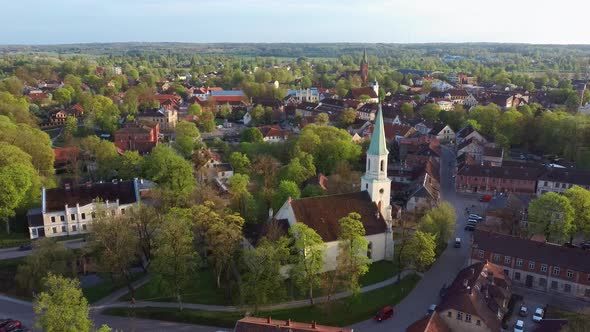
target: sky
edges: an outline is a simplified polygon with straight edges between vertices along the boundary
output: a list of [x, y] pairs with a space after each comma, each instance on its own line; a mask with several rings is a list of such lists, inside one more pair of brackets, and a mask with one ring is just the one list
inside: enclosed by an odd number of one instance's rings
[[304, 42], [311, 43], [334, 42], [395, 43], [462, 42], [502, 42], [560, 44], [590, 44], [590, 35], [587, 31], [587, 16], [590, 11], [590, 0], [496, 0], [492, 1], [470, 0], [197, 0], [2, 0], [0, 22], [0, 44], [54, 44], [108, 42], [190, 42], [199, 43], [222, 42]]

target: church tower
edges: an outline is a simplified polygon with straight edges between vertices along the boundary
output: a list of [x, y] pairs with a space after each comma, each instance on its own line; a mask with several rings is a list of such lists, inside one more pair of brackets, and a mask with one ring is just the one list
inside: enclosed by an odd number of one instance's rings
[[386, 142], [381, 104], [379, 104], [379, 108], [376, 116], [375, 123], [366, 159], [366, 171], [361, 180], [361, 190], [367, 190], [372, 200], [381, 208], [381, 212], [386, 219], [391, 219], [390, 199], [391, 181], [387, 176], [388, 158], [388, 151], [386, 146]]
[[363, 57], [360, 64], [360, 75], [362, 80], [364, 84], [366, 84], [368, 80], [368, 69], [369, 71], [368, 65], [368, 61], [366, 49], [364, 51]]

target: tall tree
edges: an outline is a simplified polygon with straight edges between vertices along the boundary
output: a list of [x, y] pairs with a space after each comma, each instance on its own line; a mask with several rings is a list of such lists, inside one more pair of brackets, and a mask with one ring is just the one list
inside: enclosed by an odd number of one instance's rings
[[456, 215], [453, 207], [447, 202], [443, 202], [436, 207], [425, 214], [422, 219], [419, 227], [421, 231], [434, 235], [436, 239], [438, 248], [440, 248], [451, 239], [454, 234], [456, 222]]
[[345, 128], [351, 125], [356, 121], [357, 115], [355, 110], [351, 108], [348, 108], [343, 111], [342, 112], [339, 117], [339, 122], [341, 127]]
[[133, 207], [123, 216], [123, 220], [128, 226], [134, 230], [136, 238], [138, 239], [138, 247], [140, 252], [147, 263], [149, 264], [152, 258], [154, 248], [156, 244], [155, 239], [156, 235], [159, 231], [162, 222], [161, 217], [158, 213], [155, 208], [149, 205], [141, 204], [140, 205]]
[[541, 234], [545, 235], [547, 240], [561, 242], [565, 241], [571, 233], [575, 211], [567, 197], [552, 192], [548, 192], [535, 199], [530, 203], [528, 211], [528, 217], [529, 233], [534, 234]]
[[73, 137], [77, 135], [78, 127], [78, 121], [75, 117], [71, 116], [67, 116], [66, 119], [64, 127], [62, 133], [66, 142], [70, 142]]
[[284, 180], [279, 183], [273, 202], [273, 210], [278, 211], [288, 198], [297, 199], [301, 196], [300, 189], [296, 183], [292, 181]]
[[244, 224], [244, 220], [238, 213], [226, 214], [221, 216], [214, 214], [218, 216], [209, 220], [206, 225], [206, 239], [207, 247], [210, 253], [210, 258], [215, 268], [216, 273], [217, 287], [221, 289], [221, 275], [228, 272], [230, 265], [237, 256], [242, 243], [242, 228]]
[[425, 271], [435, 260], [436, 239], [436, 235], [435, 235], [420, 231], [416, 231], [410, 238], [407, 244], [407, 248], [404, 252], [404, 256], [402, 259], [419, 271]]
[[248, 173], [250, 166], [250, 161], [246, 155], [240, 152], [232, 152], [229, 157], [229, 162], [232, 166], [235, 172], [236, 173], [240, 173], [244, 174]]
[[183, 120], [178, 123], [175, 129], [175, 138], [174, 147], [181, 155], [187, 159], [190, 158], [195, 148], [197, 143], [200, 138], [200, 133], [198, 129], [194, 123], [185, 121]]
[[574, 210], [574, 216], [572, 225], [572, 229], [570, 233], [570, 243], [574, 234], [583, 234], [587, 236], [590, 235], [590, 191], [578, 186], [573, 186], [564, 192], [565, 198], [566, 196]]
[[308, 295], [310, 300], [310, 304], [314, 305], [313, 294], [314, 287], [318, 287], [321, 280], [321, 275], [324, 265], [324, 254], [326, 246], [322, 239], [313, 229], [302, 223], [295, 223], [289, 230], [290, 235], [295, 239], [293, 247], [296, 251], [295, 262], [291, 270], [291, 275], [295, 284], [301, 291], [305, 291]]
[[49, 274], [45, 283], [45, 290], [35, 297], [34, 304], [34, 311], [38, 315], [35, 327], [47, 332], [87, 332], [91, 330], [92, 326], [92, 322], [89, 317], [89, 308], [87, 300], [83, 295], [77, 280], [65, 278], [54, 274]]
[[338, 239], [339, 243], [339, 252], [337, 258], [337, 270], [342, 278], [345, 288], [355, 294], [360, 293], [360, 286], [359, 279], [368, 272], [369, 266], [371, 262], [367, 256], [367, 252], [369, 243], [365, 237], [365, 230], [361, 220], [360, 214], [352, 212], [339, 220], [340, 228], [340, 235]]
[[252, 194], [249, 192], [247, 187], [250, 181], [249, 177], [247, 175], [238, 173], [231, 177], [228, 182], [229, 184], [229, 188], [228, 190], [231, 197], [233, 207], [237, 211], [243, 216], [249, 216], [251, 212], [254, 202]]
[[18, 266], [17, 273], [15, 279], [20, 288], [28, 292], [41, 291], [45, 279], [49, 273], [60, 276], [71, 278], [75, 277], [73, 267], [74, 257], [73, 253], [65, 247], [62, 243], [50, 238], [42, 238], [33, 243], [34, 250], [24, 259], [24, 263]]
[[263, 137], [262, 134], [258, 128], [252, 127], [254, 128], [249, 128], [243, 131], [241, 137], [241, 141], [246, 142], [254, 143], [263, 141]]
[[146, 176], [157, 183], [169, 192], [173, 194], [181, 196], [188, 195], [194, 186], [194, 179], [192, 167], [189, 161], [185, 160], [172, 149], [163, 145], [157, 145], [148, 156], [144, 158], [144, 171]]
[[164, 218], [164, 221], [160, 230], [156, 237], [157, 246], [151, 266], [154, 272], [161, 276], [168, 289], [172, 289], [179, 305], [179, 309], [183, 310], [182, 297], [182, 291], [196, 274], [193, 273], [199, 265], [199, 257], [195, 251], [193, 245], [193, 234], [191, 231], [191, 220], [183, 213], [175, 208], [172, 208]]
[[315, 118], [315, 124], [317, 124], [319, 126], [326, 126], [329, 122], [330, 119], [329, 118], [328, 114], [324, 113], [319, 113]]
[[428, 103], [423, 106], [420, 110], [420, 114], [426, 119], [432, 121], [436, 121], [438, 118], [440, 111], [441, 113], [441, 109], [438, 104]]
[[119, 179], [130, 180], [135, 178], [141, 175], [141, 171], [143, 160], [142, 156], [136, 151], [126, 151], [117, 158], [116, 167], [117, 172], [117, 176]]

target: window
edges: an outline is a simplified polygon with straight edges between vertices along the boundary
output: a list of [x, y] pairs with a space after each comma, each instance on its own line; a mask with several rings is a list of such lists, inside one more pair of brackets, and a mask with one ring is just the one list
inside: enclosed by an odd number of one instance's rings
[[493, 258], [494, 262], [499, 262], [500, 258], [500, 255], [498, 254], [494, 254]]
[[55, 218], [53, 215], [51, 218], [51, 222], [54, 223], [55, 222]]
[[52, 227], [52, 233], [55, 233], [53, 234], [57, 233], [57, 228], [56, 227]]
[[93, 212], [91, 212], [91, 218], [94, 219], [96, 218], [96, 214], [93, 210]]
[[521, 276], [519, 272], [515, 272], [514, 275], [514, 279], [516, 280], [520, 280], [520, 276]]
[[509, 256], [505, 256], [504, 263], [506, 264], [510, 264], [511, 260], [511, 257]]
[[386, 171], [384, 169], [384, 160], [381, 160], [380, 165], [380, 171], [382, 172]]
[[567, 270], [567, 277], [569, 278], [573, 278], [574, 272], [571, 270]]
[[472, 317], [471, 314], [467, 314], [466, 312], [465, 318], [465, 322], [471, 322]]
[[60, 221], [63, 221], [61, 222], [65, 221], [65, 216], [63, 215], [60, 216]]
[[452, 317], [452, 312], [450, 311], [448, 311], [447, 315], [448, 317]]
[[571, 291], [571, 284], [564, 284], [564, 290], [566, 293], [570, 293]]
[[370, 159], [367, 159], [367, 169], [369, 172], [371, 168], [370, 167]]
[[541, 272], [547, 272], [547, 266], [546, 264], [542, 264], [541, 267]]
[[81, 219], [84, 220], [86, 219], [86, 217], [85, 213], [81, 213]]
[[529, 262], [529, 268], [530, 270], [534, 270], [535, 266], [535, 262]]
[[547, 186], [548, 184], [548, 182], [546, 181], [544, 181], [544, 186]]
[[61, 232], [65, 233], [66, 232], [67, 232], [66, 226], [64, 225], [62, 225], [61, 228]]
[[506, 276], [510, 277], [510, 275], [509, 270], [505, 269], [503, 271]]
[[521, 267], [522, 267], [523, 263], [523, 260], [521, 259], [517, 259], [516, 262], [516, 266]]
[[547, 283], [547, 279], [543, 278], [539, 278], [539, 286], [544, 287], [546, 287]]
[[367, 247], [367, 257], [370, 259], [372, 259], [372, 251], [373, 243], [371, 242], [370, 241]]
[[72, 231], [75, 232], [77, 231], [77, 229], [76, 225], [72, 225]]
[[478, 253], [478, 254], [480, 258], [484, 258], [484, 251], [480, 249]]
[[71, 214], [71, 220], [74, 221], [76, 220], [75, 215], [76, 214]]
[[457, 312], [457, 314], [456, 319], [459, 320], [463, 320], [463, 313], [461, 312]]
[[[125, 209], [123, 209], [125, 208], [121, 209], [121, 214], [124, 215], [125, 213]], [[225, 173], [225, 172], [224, 171], [224, 173]]]
[[82, 230], [85, 231], [87, 230], [87, 228], [86, 224], [83, 224], [82, 226]]
[[558, 282], [556, 281], [552, 281], [551, 284], [551, 289], [557, 289], [558, 287]]
[[558, 267], [554, 267], [553, 270], [553, 275], [559, 275], [560, 273], [560, 268]]
[[368, 182], [366, 185], [366, 190], [368, 190]]
[[38, 229], [34, 228], [32, 230], [31, 228], [31, 233], [33, 236], [37, 236], [37, 230]]
[[477, 326], [480, 326], [481, 324], [481, 320], [477, 320], [476, 323]]

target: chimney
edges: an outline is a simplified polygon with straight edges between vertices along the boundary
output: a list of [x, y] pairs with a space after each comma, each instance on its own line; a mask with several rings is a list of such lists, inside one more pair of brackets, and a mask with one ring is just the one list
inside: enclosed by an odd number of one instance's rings
[[64, 186], [64, 188], [66, 191], [70, 191], [71, 187], [72, 186], [68, 183], [67, 182]]
[[313, 319], [311, 327], [312, 329], [316, 329], [316, 321], [314, 320]]
[[271, 322], [271, 317], [269, 317], [271, 316], [267, 317], [267, 323], [270, 324]]

